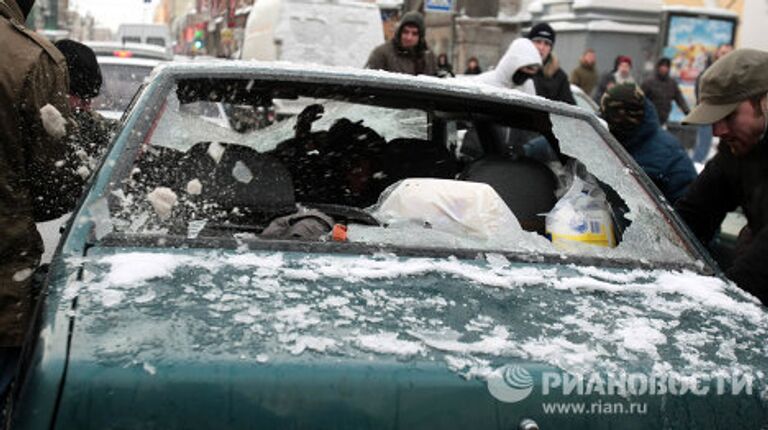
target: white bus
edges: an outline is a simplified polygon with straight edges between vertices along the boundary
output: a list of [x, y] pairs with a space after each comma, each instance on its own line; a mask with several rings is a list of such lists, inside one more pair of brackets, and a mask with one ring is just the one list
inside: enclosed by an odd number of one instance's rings
[[118, 27], [117, 36], [117, 41], [123, 44], [130, 43], [135, 43], [148, 44], [162, 47], [168, 50], [171, 48], [171, 37], [169, 27], [163, 24], [122, 24]]

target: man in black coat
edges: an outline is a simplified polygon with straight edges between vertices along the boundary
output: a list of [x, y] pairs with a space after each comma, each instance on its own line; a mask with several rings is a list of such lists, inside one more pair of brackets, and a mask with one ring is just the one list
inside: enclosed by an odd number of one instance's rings
[[379, 46], [372, 51], [366, 64], [365, 68], [415, 75], [427, 75], [436, 76], [438, 72], [436, 57], [426, 44], [426, 28], [423, 17], [420, 13], [413, 11], [404, 15], [392, 39]]
[[671, 110], [673, 100], [683, 112], [684, 114], [688, 114], [690, 110], [677, 82], [670, 75], [670, 70], [671, 62], [669, 58], [663, 57], [657, 62], [655, 73], [644, 81], [641, 87], [646, 96], [654, 105], [658, 114], [659, 121], [661, 125], [666, 124]]
[[690, 187], [688, 193], [675, 204], [676, 209], [698, 238], [705, 244], [711, 241], [727, 213], [741, 207], [749, 223], [739, 236], [740, 245], [732, 266], [726, 269], [726, 275], [740, 287], [758, 297], [764, 304], [768, 304], [768, 134], [768, 52], [749, 49], [740, 49], [733, 52], [716, 63], [705, 72], [701, 79], [700, 102], [683, 120], [684, 124], [712, 125], [714, 136], [720, 137], [720, 147], [717, 155], [707, 163], [706, 167]]
[[543, 66], [533, 78], [534, 83], [537, 95], [553, 100], [560, 101], [574, 105], [576, 104], [574, 97], [571, 91], [567, 74], [560, 68], [558, 60], [552, 51], [555, 42], [556, 34], [550, 25], [546, 23], [539, 23], [532, 27], [527, 37], [532, 41], [541, 55]]

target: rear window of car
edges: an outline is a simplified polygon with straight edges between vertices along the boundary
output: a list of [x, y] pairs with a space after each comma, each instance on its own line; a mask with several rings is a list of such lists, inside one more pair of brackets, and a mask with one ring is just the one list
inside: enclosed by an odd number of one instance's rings
[[388, 90], [302, 83], [288, 84], [245, 79], [188, 79], [175, 82], [144, 106], [116, 168], [108, 196], [109, 236], [128, 240], [151, 237], [170, 237], [189, 242], [222, 239], [277, 245], [315, 244], [408, 250], [479, 251], [533, 255], [589, 257], [608, 260], [692, 264], [694, 259], [684, 240], [650, 194], [592, 125], [585, 120], [497, 102], [447, 97], [402, 94]]
[[124, 111], [139, 88], [152, 71], [153, 67], [123, 64], [100, 64], [103, 82], [99, 96], [94, 99], [92, 104], [95, 110], [114, 111]]

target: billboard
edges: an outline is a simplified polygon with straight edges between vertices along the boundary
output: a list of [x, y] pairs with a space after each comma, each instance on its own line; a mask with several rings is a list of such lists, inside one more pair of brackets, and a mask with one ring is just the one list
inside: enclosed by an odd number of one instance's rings
[[[666, 16], [664, 44], [660, 55], [671, 59], [671, 76], [677, 80], [683, 93], [690, 107], [696, 105], [695, 86], [698, 77], [708, 66], [717, 47], [723, 44], [734, 44], [737, 21], [735, 17], [725, 17], [718, 15], [670, 13]], [[669, 122], [678, 122], [684, 117], [682, 112], [673, 102], [673, 109], [669, 117]]]

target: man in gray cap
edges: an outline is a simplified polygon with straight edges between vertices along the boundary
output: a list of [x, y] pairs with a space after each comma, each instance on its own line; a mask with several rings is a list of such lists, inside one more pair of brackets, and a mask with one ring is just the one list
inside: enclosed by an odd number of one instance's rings
[[701, 241], [706, 244], [711, 241], [727, 213], [741, 207], [749, 223], [739, 236], [737, 254], [731, 267], [723, 267], [727, 276], [742, 288], [758, 297], [764, 304], [768, 304], [768, 135], [768, 52], [741, 48], [723, 58], [707, 70], [702, 77], [700, 87], [700, 103], [683, 120], [684, 124], [712, 125], [713, 134], [720, 139], [718, 154], [710, 161], [686, 194], [674, 207]]

